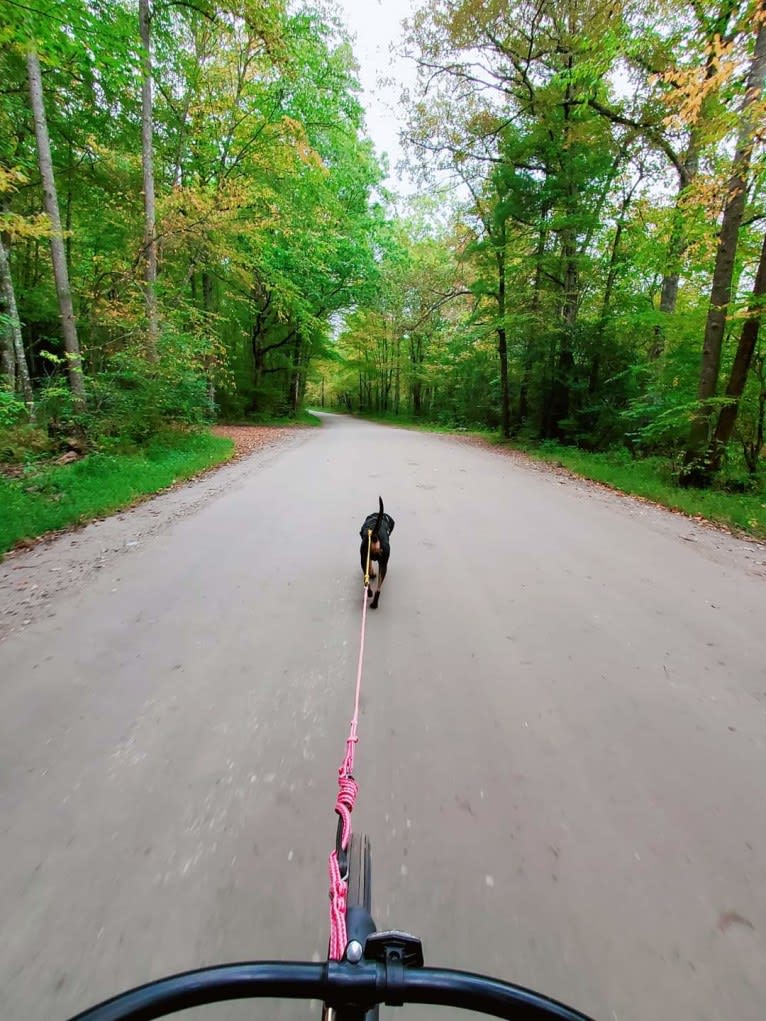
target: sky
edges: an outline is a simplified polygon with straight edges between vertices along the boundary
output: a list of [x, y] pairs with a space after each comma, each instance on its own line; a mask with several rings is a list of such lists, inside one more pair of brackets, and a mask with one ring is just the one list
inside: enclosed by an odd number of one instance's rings
[[[397, 173], [396, 165], [403, 155], [398, 140], [400, 120], [396, 110], [401, 83], [412, 85], [415, 79], [414, 64], [397, 58], [390, 51], [390, 47], [401, 40], [401, 21], [411, 13], [416, 5], [410, 0], [334, 0], [352, 35], [354, 52], [360, 67], [360, 79], [363, 89], [363, 102], [366, 112], [367, 133], [374, 143], [379, 154], [387, 153], [389, 158], [389, 177], [386, 185], [400, 193], [411, 191], [411, 186]], [[396, 84], [380, 86], [379, 78], [394, 77]]]

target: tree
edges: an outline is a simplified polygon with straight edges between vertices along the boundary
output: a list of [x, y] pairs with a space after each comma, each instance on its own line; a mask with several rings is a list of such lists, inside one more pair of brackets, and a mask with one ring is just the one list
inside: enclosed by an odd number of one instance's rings
[[[591, 7], [523, 4], [512, 9], [496, 2], [479, 8], [465, 0], [433, 0], [409, 23], [409, 50], [421, 69], [420, 97], [410, 100], [410, 139], [442, 171], [451, 167], [474, 195], [480, 190], [502, 244], [494, 246], [497, 276], [496, 299], [502, 307], [498, 323], [498, 351], [500, 366], [501, 429], [507, 432], [512, 414], [508, 370], [507, 248], [525, 252], [527, 266], [522, 275], [532, 284], [530, 300], [514, 295], [514, 308], [525, 306], [524, 366], [517, 418], [528, 418], [531, 363], [545, 359], [548, 374], [541, 393], [544, 406], [539, 417], [544, 435], [561, 438], [570, 433], [581, 385], [578, 354], [584, 338], [579, 319], [591, 264], [592, 246], [610, 191], [635, 148], [638, 132], [621, 117], [607, 123], [589, 100], [606, 92], [603, 84], [620, 54], [612, 44], [603, 45], [604, 34], [619, 9], [603, 3]], [[543, 335], [549, 350], [542, 352], [539, 324], [546, 303], [547, 327]]]
[[139, 0], [139, 22], [142, 51], [142, 165], [145, 226], [144, 231], [144, 269], [146, 304], [148, 353], [151, 360], [156, 360], [159, 331], [156, 291], [157, 271], [157, 242], [155, 230], [156, 213], [155, 206], [153, 142], [152, 63], [151, 16], [149, 0]]
[[764, 300], [766, 296], [766, 234], [762, 246], [750, 303], [746, 313], [725, 393], [728, 402], [721, 408], [712, 441], [706, 459], [712, 473], [719, 470], [724, 453], [733, 431], [741, 399], [756, 349], [761, 321], [764, 311]]
[[691, 426], [682, 479], [685, 485], [709, 485], [713, 466], [705, 456], [711, 437], [711, 420], [715, 411], [711, 402], [717, 391], [726, 318], [730, 300], [739, 232], [744, 213], [753, 145], [762, 121], [762, 98], [766, 76], [766, 0], [759, 0], [756, 17], [757, 33], [741, 107], [736, 146], [719, 235], [710, 295], [710, 301], [704, 335], [697, 396], [700, 404]]
[[0, 328], [4, 325], [3, 367], [11, 390], [15, 389], [17, 383], [24, 400], [30, 420], [35, 419], [35, 402], [23, 342], [13, 282], [7, 252], [0, 236], [0, 297], [2, 301], [5, 324], [0, 323]]
[[67, 358], [67, 368], [70, 384], [76, 405], [81, 409], [85, 407], [85, 389], [81, 358], [70, 288], [68, 270], [51, 154], [44, 103], [42, 81], [39, 59], [35, 50], [30, 49], [27, 54], [27, 62], [30, 96], [35, 125], [40, 173], [43, 185], [44, 206], [51, 223], [50, 248], [59, 306], [59, 314]]

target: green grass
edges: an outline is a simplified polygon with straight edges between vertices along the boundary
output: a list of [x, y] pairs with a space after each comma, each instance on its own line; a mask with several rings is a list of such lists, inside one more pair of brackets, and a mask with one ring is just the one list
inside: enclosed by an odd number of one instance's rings
[[321, 426], [321, 419], [309, 409], [301, 409], [296, 416], [289, 419], [283, 419], [273, 424], [300, 424], [314, 426]]
[[326, 407], [326, 411], [337, 414], [341, 414], [371, 422], [427, 432], [480, 436], [489, 440], [497, 435], [497, 430], [483, 429], [477, 426], [467, 427], [460, 427], [453, 424], [441, 424], [407, 414], [401, 414], [378, 412], [356, 412], [350, 413], [347, 408], [334, 408]]
[[123, 508], [174, 483], [229, 459], [233, 451], [232, 441], [203, 432], [170, 432], [157, 437], [138, 452], [129, 454], [92, 454], [70, 465], [34, 466], [20, 479], [0, 478], [0, 555], [22, 540], [34, 538], [50, 531], [80, 524]]
[[221, 419], [217, 424], [235, 426], [292, 426], [297, 425], [320, 426], [322, 421], [308, 409], [300, 409], [296, 415], [288, 416], [253, 416], [246, 418], [229, 417]]
[[701, 517], [760, 538], [766, 538], [766, 490], [762, 487], [758, 490], [746, 493], [733, 493], [714, 488], [709, 490], [680, 489], [673, 478], [668, 460], [660, 458], [633, 459], [627, 451], [590, 453], [574, 448], [551, 443], [545, 443], [537, 447], [523, 447], [524, 451], [533, 457], [565, 467], [576, 474], [630, 494], [639, 496], [692, 516]]

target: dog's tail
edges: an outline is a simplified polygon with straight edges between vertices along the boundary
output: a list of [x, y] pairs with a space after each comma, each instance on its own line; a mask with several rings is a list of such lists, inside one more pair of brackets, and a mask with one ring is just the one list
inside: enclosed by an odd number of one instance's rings
[[380, 527], [383, 518], [384, 508], [382, 497], [379, 496], [379, 510], [377, 518], [374, 526], [372, 532], [374, 538], [378, 538], [379, 534]]

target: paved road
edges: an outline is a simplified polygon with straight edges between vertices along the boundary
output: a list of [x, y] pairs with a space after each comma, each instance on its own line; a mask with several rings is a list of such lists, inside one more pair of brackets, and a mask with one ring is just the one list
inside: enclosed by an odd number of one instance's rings
[[[332, 842], [334, 785], [351, 703], [360, 604], [356, 530], [381, 491], [396, 521], [391, 569], [379, 610], [371, 614], [357, 775], [362, 787], [355, 820], [373, 839], [377, 921], [419, 932], [430, 962], [488, 971], [544, 990], [606, 1021], [729, 1019], [760, 1021], [766, 1014], [766, 723], [765, 550], [466, 442], [330, 418], [273, 457], [255, 459], [222, 491], [54, 601], [55, 616], [35, 620], [0, 646], [0, 1015], [6, 1021], [61, 1018], [118, 989], [173, 970], [251, 956], [318, 958], [326, 946], [326, 854]], [[268, 1009], [269, 1017], [307, 1017], [301, 1008]], [[257, 1015], [228, 1007], [226, 1018]]]

